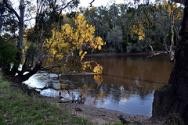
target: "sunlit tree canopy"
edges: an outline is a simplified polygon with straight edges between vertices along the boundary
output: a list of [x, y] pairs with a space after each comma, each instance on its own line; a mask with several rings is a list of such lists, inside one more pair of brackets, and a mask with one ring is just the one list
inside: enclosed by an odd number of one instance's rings
[[87, 53], [87, 51], [97, 50], [101, 50], [102, 46], [106, 45], [105, 44], [101, 37], [97, 36], [95, 36], [95, 27], [94, 27], [88, 23], [87, 22], [84, 16], [80, 14], [79, 14], [75, 17], [74, 22], [72, 25], [67, 23], [62, 26], [60, 30], [56, 29], [53, 29], [52, 32], [52, 37], [46, 40], [45, 45], [46, 51], [49, 58], [50, 56], [50, 59], [48, 59], [48, 63], [56, 62], [60, 63], [65, 62], [65, 63], [70, 61], [73, 56], [74, 58], [74, 60], [79, 60], [75, 63], [78, 63], [82, 61], [84, 57]]

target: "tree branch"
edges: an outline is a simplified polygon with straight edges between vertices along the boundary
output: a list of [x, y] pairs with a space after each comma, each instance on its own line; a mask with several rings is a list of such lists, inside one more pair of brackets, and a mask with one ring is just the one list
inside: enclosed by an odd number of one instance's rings
[[95, 0], [93, 0], [89, 3], [90, 5], [91, 8], [92, 6], [92, 5]]
[[185, 4], [186, 0], [171, 0], [174, 2], [182, 4]]
[[32, 17], [28, 19], [23, 20], [25, 21], [23, 22], [29, 21], [36, 18], [37, 17]]
[[70, 1], [66, 4], [66, 5], [61, 8], [58, 9], [58, 11], [61, 11], [68, 7], [72, 2], [73, 4], [73, 0], [72, 0]]
[[16, 9], [13, 9], [11, 5], [9, 5], [7, 0], [2, 1], [4, 2], [6, 8], [10, 11], [16, 16], [19, 21], [20, 21], [20, 17], [19, 14], [14, 10]]

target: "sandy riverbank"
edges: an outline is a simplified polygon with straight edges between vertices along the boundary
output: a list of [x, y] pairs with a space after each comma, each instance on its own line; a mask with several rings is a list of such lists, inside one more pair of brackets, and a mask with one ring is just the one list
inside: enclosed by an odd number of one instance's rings
[[122, 116], [125, 121], [126, 119], [127, 123], [126, 125], [162, 125], [162, 122], [157, 120], [157, 121], [150, 119], [150, 117], [143, 116], [139, 115], [131, 115], [127, 114], [112, 110], [101, 108], [97, 108], [92, 106], [81, 104], [73, 103], [69, 102], [63, 103], [59, 101], [57, 100], [59, 99], [48, 99], [50, 98], [46, 99], [52, 103], [57, 103], [55, 104], [59, 106], [58, 107], [64, 110], [65, 109], [69, 111], [74, 116], [82, 117], [82, 118], [86, 119], [91, 122], [95, 125], [100, 125], [113, 124], [122, 123], [122, 121], [120, 117], [118, 116]]

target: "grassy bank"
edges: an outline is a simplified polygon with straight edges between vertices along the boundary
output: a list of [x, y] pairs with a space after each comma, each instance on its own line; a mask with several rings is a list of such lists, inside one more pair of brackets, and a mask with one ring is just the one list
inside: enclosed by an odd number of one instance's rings
[[[93, 125], [87, 120], [73, 115], [64, 108], [60, 108], [59, 104], [58, 103], [54, 103], [51, 101], [42, 97], [35, 95], [30, 96], [23, 92], [19, 87], [15, 87], [14, 84], [9, 82], [2, 77], [1, 72], [0, 75], [0, 125]], [[122, 125], [119, 123], [117, 123], [113, 125]]]
[[43, 99], [36, 96], [30, 96], [26, 95], [23, 91], [18, 88], [14, 87], [11, 87], [11, 84], [7, 81], [3, 79], [1, 75], [0, 76], [0, 125], [89, 125], [91, 124], [87, 122], [87, 120], [70, 115], [70, 113], [59, 108], [58, 107], [56, 103], [52, 104]]

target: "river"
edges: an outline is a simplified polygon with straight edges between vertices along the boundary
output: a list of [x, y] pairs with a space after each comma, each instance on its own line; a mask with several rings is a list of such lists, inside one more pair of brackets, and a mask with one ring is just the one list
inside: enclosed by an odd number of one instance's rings
[[150, 58], [144, 57], [131, 57], [117, 56], [102, 57], [97, 57], [87, 59], [89, 60], [95, 60], [103, 66], [104, 70], [102, 75], [92, 75], [66, 76], [62, 76], [63, 80], [59, 81], [56, 74], [43, 72], [39, 72], [26, 81], [24, 83], [30, 86], [30, 87], [37, 88], [41, 95], [51, 97], [58, 97], [59, 95], [63, 97], [62, 99], [68, 99], [81, 100], [81, 103], [88, 105], [95, 106], [95, 107], [108, 109], [118, 111], [132, 115], [138, 115], [151, 116], [152, 112], [152, 106], [154, 94], [154, 91], [158, 89], [167, 84], [170, 74], [172, 67], [172, 65], [166, 56], [158, 56]]

